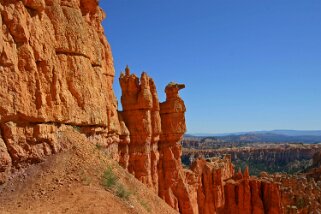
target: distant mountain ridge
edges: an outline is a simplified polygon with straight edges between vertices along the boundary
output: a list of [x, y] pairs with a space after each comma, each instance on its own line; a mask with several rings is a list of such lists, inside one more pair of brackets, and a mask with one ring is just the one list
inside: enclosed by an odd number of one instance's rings
[[185, 137], [192, 137], [190, 136], [200, 137], [204, 138], [205, 137], [215, 138], [222, 141], [229, 142], [260, 142], [279, 143], [284, 142], [307, 143], [321, 143], [321, 131], [317, 130], [309, 130], [305, 131], [293, 130], [273, 130], [271, 131], [259, 131], [247, 132], [229, 133], [225, 134], [193, 135], [188, 135]]
[[290, 136], [321, 136], [321, 130], [283, 130], [279, 129], [281, 130], [262, 131], [255, 131], [241, 132], [223, 133], [216, 134], [210, 133], [198, 133], [192, 134], [194, 133], [189, 133], [186, 135], [203, 137], [206, 136], [214, 136], [212, 137], [219, 136], [227, 136], [236, 135], [255, 134], [274, 134]]

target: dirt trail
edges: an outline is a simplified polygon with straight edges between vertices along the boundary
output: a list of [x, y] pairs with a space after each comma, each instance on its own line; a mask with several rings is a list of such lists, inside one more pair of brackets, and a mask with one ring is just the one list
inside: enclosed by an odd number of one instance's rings
[[[43, 163], [31, 166], [23, 171], [15, 173], [8, 183], [0, 189], [0, 213], [33, 213], [111, 213], [116, 214], [121, 213], [157, 213], [168, 214], [176, 212], [150, 190], [137, 180], [130, 174], [121, 168], [118, 164], [107, 157], [103, 150], [79, 139], [72, 149], [50, 157]], [[102, 184], [102, 176], [108, 166], [112, 167], [112, 172], [120, 179], [116, 182], [123, 186], [126, 192], [130, 194], [128, 199], [118, 197], [112, 190], [106, 190]]]

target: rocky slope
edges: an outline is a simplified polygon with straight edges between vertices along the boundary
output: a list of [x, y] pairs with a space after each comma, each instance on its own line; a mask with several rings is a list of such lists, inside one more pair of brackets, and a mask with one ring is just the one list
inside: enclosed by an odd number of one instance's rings
[[[0, 126], [1, 130], [0, 145], [0, 184], [19, 186], [19, 176], [25, 170], [33, 167], [49, 158], [59, 156], [61, 152], [78, 152], [77, 143], [90, 144], [104, 150], [104, 155], [117, 161], [140, 181], [145, 184], [176, 210], [182, 213], [282, 213], [282, 208], [278, 184], [268, 180], [249, 177], [248, 172], [235, 174], [230, 156], [220, 159], [214, 159], [209, 162], [199, 159], [193, 164], [191, 169], [184, 169], [181, 163], [182, 152], [180, 143], [186, 130], [184, 114], [186, 110], [183, 100], [178, 95], [179, 90], [185, 87], [181, 84], [171, 83], [165, 88], [166, 102], [159, 103], [154, 82], [145, 72], [138, 78], [127, 69], [120, 77], [123, 111], [117, 112], [117, 102], [112, 88], [114, 73], [112, 54], [101, 25], [104, 13], [98, 6], [98, 0], [9, 0], [0, 2], [0, 66]], [[16, 199], [23, 200], [30, 195], [18, 187], [16, 195], [12, 195], [5, 208], [15, 209], [15, 204], [10, 203]], [[49, 211], [50, 200], [40, 205], [24, 209], [39, 210], [39, 212]], [[66, 203], [64, 207], [68, 213], [83, 211], [81, 203], [68, 212], [69, 207]], [[79, 173], [80, 167], [72, 167], [68, 174]], [[78, 166], [74, 159], [65, 159], [72, 162], [71, 166]], [[60, 194], [64, 197], [68, 197], [66, 188]], [[47, 181], [46, 188], [56, 186]], [[81, 156], [80, 160], [86, 161], [89, 156]], [[99, 196], [111, 200], [103, 192]], [[58, 203], [52, 193], [48, 197]], [[35, 182], [33, 189], [42, 189]], [[89, 193], [82, 189], [78, 194]], [[93, 169], [97, 163], [92, 161]], [[162, 210], [154, 209], [161, 214]], [[90, 201], [95, 202], [94, 196]], [[7, 195], [5, 190], [2, 196]]]
[[[150, 189], [137, 180], [130, 174], [115, 162], [106, 156], [106, 150], [89, 143], [84, 135], [73, 129], [64, 132], [64, 139], [72, 142], [73, 148], [48, 157], [44, 162], [32, 165], [18, 173], [4, 185], [0, 187], [0, 214], [36, 214], [51, 213], [55, 214], [68, 213], [125, 213], [129, 214], [133, 213], [137, 214], [160, 213], [173, 214], [178, 213], [162, 200]], [[107, 169], [112, 169], [112, 175], [117, 177], [116, 193], [111, 189], [105, 189], [107, 185], [103, 185], [103, 177]]]

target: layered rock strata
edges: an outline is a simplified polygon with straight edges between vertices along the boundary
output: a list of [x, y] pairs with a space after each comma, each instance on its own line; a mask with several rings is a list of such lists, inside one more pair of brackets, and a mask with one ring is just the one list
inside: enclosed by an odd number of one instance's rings
[[98, 7], [98, 1], [94, 0], [8, 0], [0, 2], [0, 125], [1, 129], [0, 146], [0, 182], [4, 182], [10, 173], [12, 165], [16, 167], [40, 161], [46, 156], [57, 152], [64, 148], [56, 142], [60, 134], [60, 126], [68, 125], [84, 132], [92, 143], [98, 143], [116, 151], [112, 152], [117, 160], [117, 153], [120, 129], [117, 111], [117, 102], [112, 87], [114, 75], [113, 59], [109, 45], [105, 37], [101, 22], [105, 15], [103, 11]]
[[232, 158], [232, 161], [239, 160], [250, 160], [259, 162], [263, 162], [268, 165], [272, 165], [276, 163], [285, 163], [293, 162], [297, 160], [310, 160], [318, 158], [314, 156], [315, 152], [321, 150], [321, 145], [315, 144], [293, 144], [287, 143], [281, 144], [275, 144], [253, 143], [249, 145], [243, 146], [232, 145], [226, 144], [220, 145], [220, 148], [211, 148], [203, 149], [192, 145], [198, 144], [202, 144], [202, 140], [194, 140], [191, 142], [189, 138], [185, 139], [184, 140], [183, 146], [184, 150], [184, 154], [190, 156], [194, 156], [198, 154], [206, 158], [211, 157], [221, 156], [223, 154], [230, 154]]

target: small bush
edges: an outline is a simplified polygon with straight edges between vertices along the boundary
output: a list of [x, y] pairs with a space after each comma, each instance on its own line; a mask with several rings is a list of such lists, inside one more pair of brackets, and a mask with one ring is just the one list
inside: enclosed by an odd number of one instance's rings
[[97, 143], [96, 146], [97, 149], [100, 150], [103, 148], [102, 145]]
[[297, 198], [296, 201], [296, 205], [295, 203], [296, 207], [299, 207], [297, 208], [301, 209], [305, 207], [306, 207], [307, 204], [305, 200], [303, 199], [305, 198]]
[[105, 171], [103, 175], [102, 183], [105, 188], [110, 189], [116, 185], [118, 177], [117, 179], [117, 177], [112, 170], [111, 166], [110, 168], [109, 166]]
[[119, 184], [116, 186], [116, 195], [121, 198], [128, 200], [129, 196], [130, 196], [130, 192], [125, 189], [123, 185]]
[[81, 130], [81, 127], [79, 126], [73, 126], [73, 129], [78, 132], [82, 131]]
[[147, 211], [150, 213], [151, 211], [151, 209], [147, 202], [146, 202], [142, 200], [139, 201], [140, 203], [145, 209]]
[[82, 176], [81, 179], [82, 183], [86, 186], [89, 186], [91, 184], [92, 180], [90, 177]]
[[126, 189], [122, 184], [118, 182], [118, 178], [114, 173], [111, 167], [108, 167], [105, 171], [102, 177], [102, 185], [106, 188], [104, 189], [108, 189], [115, 193], [118, 197], [123, 199], [128, 200], [131, 193], [127, 190]]

